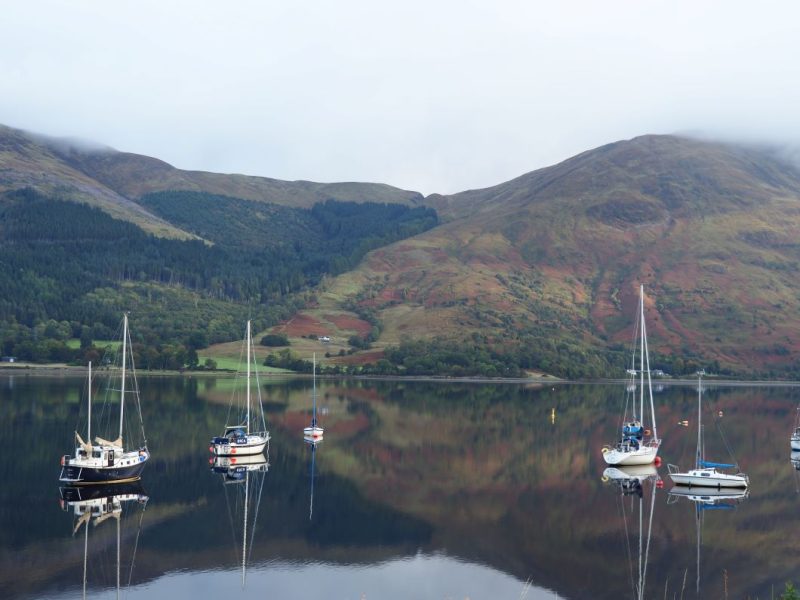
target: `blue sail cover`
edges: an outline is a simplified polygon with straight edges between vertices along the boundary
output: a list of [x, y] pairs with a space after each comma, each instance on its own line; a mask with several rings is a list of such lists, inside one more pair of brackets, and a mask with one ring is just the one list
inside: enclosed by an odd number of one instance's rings
[[734, 468], [737, 466], [733, 464], [718, 463], [703, 461], [699, 461], [699, 466], [706, 468]]
[[643, 438], [644, 430], [642, 426], [635, 422], [624, 424], [622, 429], [623, 439], [633, 439], [640, 440]]

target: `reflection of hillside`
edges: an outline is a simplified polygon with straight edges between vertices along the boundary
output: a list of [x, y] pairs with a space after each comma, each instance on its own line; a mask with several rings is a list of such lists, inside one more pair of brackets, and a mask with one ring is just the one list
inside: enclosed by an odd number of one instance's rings
[[[379, 561], [432, 552], [481, 564], [552, 589], [567, 598], [628, 598], [628, 564], [604, 558], [620, 554], [624, 541], [616, 491], [600, 481], [605, 466], [598, 450], [615, 434], [623, 388], [618, 385], [534, 387], [520, 385], [322, 380], [319, 394], [326, 439], [317, 452], [313, 522], [308, 519], [310, 456], [301, 436], [310, 408], [310, 379], [264, 385], [269, 406], [268, 425], [273, 437], [252, 555], [253, 570], [277, 560], [372, 565]], [[222, 490], [209, 470], [207, 444], [228, 409], [208, 396], [223, 391], [219, 381], [182, 378], [147, 378], [142, 381], [143, 409], [154, 458], [143, 479], [150, 498], [133, 583], [152, 581], [171, 571], [235, 570], [237, 562]], [[721, 591], [723, 570], [727, 570], [731, 597], [769, 597], [769, 585], [794, 577], [793, 541], [800, 529], [793, 467], [789, 462], [788, 437], [800, 389], [711, 387], [706, 395], [709, 414], [723, 410], [725, 431], [753, 483], [751, 501], [733, 514], [707, 516], [703, 544], [704, 590]], [[76, 562], [68, 527], [57, 504], [57, 457], [71, 441], [71, 429], [80, 408], [75, 399], [83, 380], [16, 379], [13, 393], [0, 384], [3, 415], [0, 432], [8, 443], [24, 446], [30, 434], [39, 440], [15, 461], [0, 463], [0, 475], [19, 484], [0, 489], [0, 597], [75, 585]], [[694, 534], [691, 517], [681, 506], [666, 506], [666, 490], [658, 491], [646, 597], [661, 598], [667, 583], [671, 597], [684, 573], [694, 565]], [[696, 443], [691, 428], [679, 427], [677, 421], [694, 418], [696, 397], [691, 387], [668, 387], [656, 398], [664, 461], [690, 464]], [[709, 452], [724, 452], [716, 436], [708, 435]]]
[[[368, 414], [371, 427], [352, 438], [351, 443], [328, 448], [332, 469], [354, 482], [370, 499], [435, 525], [428, 550], [445, 552], [496, 567], [523, 580], [532, 575], [535, 581], [569, 596], [617, 597], [629, 590], [625, 565], [597, 558], [620, 552], [620, 523], [612, 494], [598, 483], [604, 467], [598, 450], [615, 429], [621, 395], [619, 386], [565, 386], [531, 389], [515, 385], [490, 386], [431, 383], [375, 383], [323, 387], [324, 394], [347, 398], [353, 407]], [[794, 405], [785, 399], [790, 393], [751, 388], [710, 389], [708, 410], [723, 411], [726, 436], [735, 440], [739, 458], [764, 497], [727, 521], [713, 516], [706, 540], [718, 569], [709, 568], [709, 590], [727, 568], [733, 589], [758, 590], [767, 573], [792, 574], [792, 536], [785, 536], [784, 514], [791, 512], [785, 491], [794, 485], [786, 457], [786, 423], [790, 423]], [[690, 562], [683, 554], [693, 548], [679, 511], [672, 507], [658, 511], [653, 534], [653, 571], [647, 587], [663, 592], [667, 578], [675, 583]], [[677, 421], [693, 417], [694, 399], [691, 388], [669, 387], [658, 398], [659, 431], [665, 440], [661, 455], [671, 462], [691, 462], [695, 439]], [[769, 559], [757, 551], [766, 545], [777, 550]], [[572, 575], [576, 570], [583, 574], [584, 588]], [[556, 408], [556, 423], [551, 423], [552, 408]], [[709, 436], [710, 453], [717, 442]], [[603, 581], [605, 592], [595, 589]]]
[[[79, 589], [84, 547], [82, 534], [69, 537], [69, 533], [74, 524], [67, 515], [60, 511], [57, 529], [47, 531], [58, 539], [41, 538], [39, 528], [28, 531], [29, 543], [20, 548], [10, 552], [4, 544], [0, 557], [0, 597], [22, 596], [40, 595], [49, 590], [70, 588]], [[91, 533], [90, 562], [99, 560], [106, 564], [113, 553], [116, 539], [113, 526], [105, 523], [98, 526], [90, 523]], [[142, 519], [142, 535], [147, 536], [163, 524], [192, 509], [191, 505], [162, 505], [154, 507], [148, 506], [146, 518]], [[124, 522], [122, 544], [126, 554], [132, 551], [135, 544], [139, 516], [123, 516]], [[136, 559], [135, 582], [148, 581], [163, 573], [142, 568], [140, 554]], [[51, 488], [48, 499], [50, 504], [57, 505], [58, 489]], [[26, 515], [35, 519], [41, 515]], [[101, 584], [93, 582], [93, 588]]]

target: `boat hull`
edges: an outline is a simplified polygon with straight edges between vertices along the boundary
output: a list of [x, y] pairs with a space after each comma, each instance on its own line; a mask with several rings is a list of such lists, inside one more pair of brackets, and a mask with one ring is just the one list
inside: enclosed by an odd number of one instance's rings
[[146, 455], [138, 462], [126, 466], [116, 465], [102, 467], [94, 466], [86, 466], [66, 464], [62, 468], [59, 480], [66, 485], [71, 486], [128, 482], [139, 480], [150, 455]]
[[643, 446], [635, 450], [625, 451], [614, 448], [604, 450], [603, 457], [606, 463], [613, 466], [629, 466], [646, 465], [654, 463], [657, 457], [658, 450], [658, 446]]
[[748, 487], [749, 481], [745, 475], [736, 475], [718, 472], [713, 469], [704, 469], [683, 473], [670, 473], [669, 475], [674, 484], [681, 486], [696, 487], [723, 488], [744, 488]]
[[800, 436], [795, 436], [793, 435], [790, 440], [790, 445], [792, 450], [796, 451], [800, 451]]
[[305, 438], [318, 439], [322, 437], [324, 432], [322, 428], [314, 426], [315, 427], [308, 427], [304, 428], [303, 434]]
[[269, 440], [269, 436], [264, 437], [256, 435], [249, 435], [246, 442], [242, 443], [216, 443], [212, 442], [210, 449], [213, 454], [217, 456], [230, 456], [253, 455], [262, 454]]

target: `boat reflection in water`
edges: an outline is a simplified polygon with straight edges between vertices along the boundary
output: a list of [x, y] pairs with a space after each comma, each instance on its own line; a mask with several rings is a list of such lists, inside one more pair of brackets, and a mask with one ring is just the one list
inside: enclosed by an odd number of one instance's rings
[[306, 445], [310, 447], [311, 454], [310, 469], [310, 491], [309, 514], [309, 521], [311, 521], [313, 514], [314, 485], [315, 473], [315, 463], [317, 448], [322, 441], [322, 437], [304, 436], [304, 441]]
[[[237, 456], [217, 456], [211, 459], [211, 472], [221, 474], [228, 512], [232, 519], [241, 517], [241, 584], [243, 590], [246, 585], [246, 567], [251, 555], [247, 552], [252, 550], [254, 537], [265, 477], [270, 465], [264, 454]], [[238, 553], [239, 535], [235, 527], [233, 533]]]
[[749, 493], [748, 489], [705, 487], [695, 487], [691, 488], [676, 486], [670, 490], [667, 502], [671, 504], [683, 500], [693, 503], [694, 507], [696, 532], [696, 593], [700, 598], [701, 582], [701, 552], [703, 523], [706, 511], [713, 510], [718, 510], [722, 511], [735, 509], [738, 504], [746, 499]]
[[[114, 521], [116, 525], [115, 583], [118, 597], [120, 592], [121, 578], [121, 569], [122, 521], [129, 519], [124, 513], [130, 508], [141, 507], [127, 573], [127, 584], [130, 584], [135, 555], [141, 530], [142, 521], [148, 498], [140, 481], [130, 483], [83, 487], [60, 487], [61, 506], [64, 511], [72, 511], [74, 518], [73, 535], [77, 534], [81, 527], [84, 526], [84, 549], [82, 598], [86, 598], [88, 571], [105, 572], [98, 564], [105, 562], [102, 551], [95, 552], [90, 565], [89, 559], [89, 535], [90, 523], [93, 529], [110, 520]], [[99, 544], [101, 548], [107, 547], [107, 540]], [[100, 534], [92, 533], [93, 537]], [[106, 581], [100, 585], [107, 585]]]
[[[631, 550], [630, 539], [626, 539], [626, 549], [629, 563], [632, 597], [636, 600], [643, 600], [645, 596], [646, 579], [655, 504], [656, 491], [664, 485], [654, 464], [646, 465], [610, 467], [604, 470], [602, 480], [614, 485], [619, 491], [619, 500], [625, 533], [630, 530], [629, 521], [638, 520], [638, 555], [635, 559]], [[649, 501], [645, 501], [645, 494], [649, 494]]]

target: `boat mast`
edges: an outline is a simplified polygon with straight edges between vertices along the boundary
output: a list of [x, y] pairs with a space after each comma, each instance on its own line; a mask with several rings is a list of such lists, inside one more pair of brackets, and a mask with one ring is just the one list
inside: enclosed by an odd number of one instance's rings
[[653, 439], [657, 441], [659, 439], [657, 433], [656, 421], [652, 389], [651, 374], [649, 362], [649, 348], [647, 340], [645, 320], [644, 317], [644, 304], [643, 285], [642, 288], [642, 328], [643, 350], [647, 375], [648, 389], [651, 413], [653, 433]]
[[316, 414], [317, 414], [316, 403], [317, 398], [316, 395], [316, 373], [315, 352], [312, 355], [312, 381], [313, 389], [312, 393], [313, 401], [313, 406], [312, 421], [311, 426], [312, 428], [316, 427], [317, 423]]
[[126, 365], [128, 333], [128, 318], [127, 314], [123, 314], [123, 337], [122, 360], [121, 392], [120, 401], [120, 414], [119, 435], [119, 439], [122, 440], [125, 393]]
[[697, 439], [696, 462], [696, 468], [700, 468], [703, 459], [702, 454], [702, 444], [701, 440], [702, 424], [702, 419], [701, 398], [702, 394], [701, 390], [702, 382], [702, 372], [698, 372], [698, 418]]
[[644, 362], [645, 340], [644, 304], [644, 300], [643, 285], [640, 285], [640, 321], [641, 325], [640, 332], [640, 405], [639, 418], [643, 421], [644, 409]]
[[250, 363], [251, 339], [251, 323], [248, 319], [246, 328], [247, 348], [247, 369], [246, 400], [247, 406], [246, 429], [246, 433], [249, 434], [250, 412], [250, 371], [251, 367]]
[[89, 360], [88, 367], [88, 418], [87, 437], [87, 441], [90, 446], [92, 444], [91, 439], [91, 410], [92, 406], [91, 401], [92, 370], [92, 364]]

